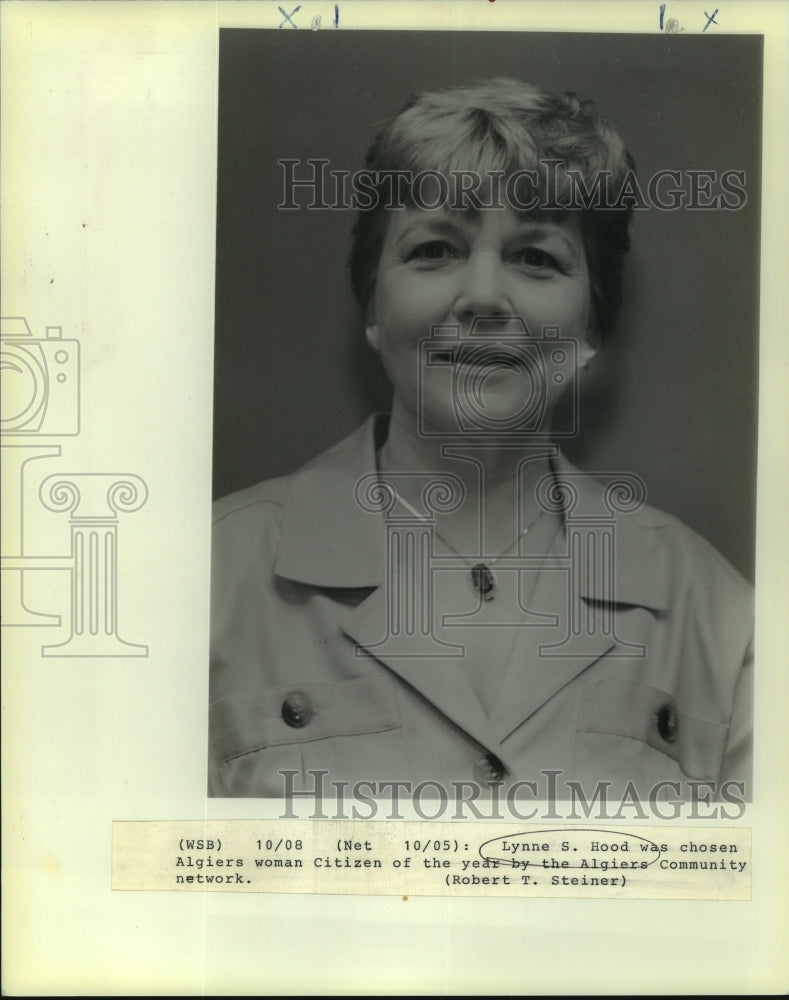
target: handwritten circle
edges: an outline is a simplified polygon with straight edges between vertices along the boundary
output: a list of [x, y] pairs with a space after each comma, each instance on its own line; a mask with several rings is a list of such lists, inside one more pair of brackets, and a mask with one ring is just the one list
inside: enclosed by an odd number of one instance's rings
[[[571, 842], [579, 834], [595, 834], [601, 837], [616, 838], [628, 842], [633, 840], [649, 846], [641, 848], [641, 853], [646, 853], [650, 857], [648, 861], [639, 854], [635, 855], [641, 860], [645, 862], [647, 867], [658, 861], [662, 853], [656, 843], [646, 838], [634, 834], [608, 829], [583, 828], [570, 830], [565, 829], [537, 830], [505, 835], [487, 840], [479, 848], [479, 854], [483, 859], [501, 865], [516, 868], [520, 866], [516, 857], [506, 858], [496, 853], [495, 845], [503, 841], [514, 841], [518, 838], [527, 838], [538, 839], [544, 844], [548, 835], [557, 835], [557, 842], [546, 851], [540, 853], [547, 857], [557, 854], [567, 862], [561, 868], [576, 869], [590, 867], [582, 863], [570, 864], [568, 854], [578, 853], [578, 849]], [[573, 851], [561, 850], [562, 839], [573, 847]], [[582, 848], [580, 853], [596, 855], [600, 852]]]

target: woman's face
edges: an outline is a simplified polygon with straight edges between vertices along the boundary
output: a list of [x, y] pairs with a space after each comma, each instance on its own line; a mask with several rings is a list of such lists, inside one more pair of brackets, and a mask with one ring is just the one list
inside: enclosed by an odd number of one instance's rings
[[[577, 364], [586, 362], [594, 350], [586, 343], [591, 321], [589, 277], [579, 218], [572, 214], [562, 221], [518, 215], [510, 208], [473, 213], [411, 208], [390, 214], [368, 318], [368, 339], [379, 351], [394, 389], [394, 416], [416, 422], [422, 395], [422, 426], [437, 433], [458, 431], [457, 392], [473, 392], [475, 411], [488, 415], [492, 426], [523, 409], [539, 382], [541, 429], [546, 428], [551, 411]], [[431, 352], [432, 364], [420, 364], [420, 344], [437, 324], [459, 327], [459, 339], [444, 351]], [[559, 327], [559, 337], [578, 344], [574, 362], [558, 363], [556, 351], [541, 348], [543, 327]], [[545, 360], [545, 377], [536, 378], [529, 360], [539, 350]], [[476, 317], [496, 317], [476, 327], [473, 340], [468, 340]], [[526, 357], [526, 364], [511, 361]]]

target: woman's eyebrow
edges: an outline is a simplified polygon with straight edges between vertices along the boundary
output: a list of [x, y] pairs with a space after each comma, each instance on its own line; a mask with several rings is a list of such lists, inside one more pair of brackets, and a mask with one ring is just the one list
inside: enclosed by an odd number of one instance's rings
[[446, 217], [430, 219], [422, 218], [416, 219], [408, 225], [399, 235], [396, 242], [398, 246], [416, 230], [423, 230], [427, 235], [441, 237], [450, 237], [458, 235], [465, 229], [470, 228], [472, 224], [465, 220], [461, 221]]
[[555, 222], [547, 221], [524, 220], [518, 226], [518, 239], [525, 239], [544, 240], [553, 237], [558, 238], [576, 255], [578, 250], [575, 242], [568, 233], [563, 225]]
[[[478, 213], [443, 215], [433, 218], [420, 217], [411, 221], [397, 237], [395, 243], [398, 248], [417, 232], [428, 238], [445, 238], [468, 237], [482, 224]], [[519, 220], [515, 237], [518, 241], [527, 240], [543, 241], [554, 237], [560, 239], [570, 252], [577, 256], [578, 249], [563, 223], [550, 219], [536, 219], [532, 217], [525, 217]]]

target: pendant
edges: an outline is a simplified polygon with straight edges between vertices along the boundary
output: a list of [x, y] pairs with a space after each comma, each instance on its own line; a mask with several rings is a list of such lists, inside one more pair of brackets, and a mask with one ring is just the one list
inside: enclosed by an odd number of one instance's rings
[[481, 595], [484, 600], [492, 600], [495, 589], [495, 579], [491, 570], [484, 563], [478, 563], [471, 570], [471, 578], [474, 589]]

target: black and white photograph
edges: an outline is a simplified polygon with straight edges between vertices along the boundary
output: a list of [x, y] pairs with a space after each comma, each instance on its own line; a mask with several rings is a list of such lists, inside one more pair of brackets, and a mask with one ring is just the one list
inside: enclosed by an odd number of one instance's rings
[[451, 0], [238, 0], [0, 0], [0, 267], [0, 468], [2, 472], [3, 996], [782, 994], [787, 979], [787, 643], [787, 309], [789, 9], [771, 2]]
[[436, 796], [451, 803], [497, 794], [507, 805], [537, 799], [643, 799], [658, 817], [671, 801], [700, 797], [741, 804], [751, 799], [753, 628], [761, 154], [762, 39], [758, 36], [376, 31], [353, 35], [223, 29], [220, 33], [214, 443], [214, 519], [209, 794], [233, 797], [352, 794]]

